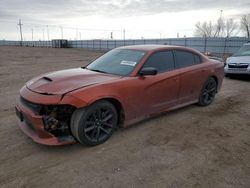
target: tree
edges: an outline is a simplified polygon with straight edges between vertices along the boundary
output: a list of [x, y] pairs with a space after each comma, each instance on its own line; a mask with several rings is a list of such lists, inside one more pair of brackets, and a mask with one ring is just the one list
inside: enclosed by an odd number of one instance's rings
[[225, 27], [225, 22], [223, 18], [221, 17], [217, 20], [216, 24], [214, 24], [210, 21], [208, 22], [206, 21], [202, 23], [201, 22], [197, 22], [195, 26], [196, 27], [195, 34], [196, 36], [201, 37], [219, 37], [223, 35]]
[[196, 27], [195, 34], [198, 37], [212, 37], [213, 35], [213, 25], [211, 21], [207, 22], [206, 21], [202, 23], [201, 22], [197, 22], [195, 26]]
[[227, 19], [225, 25], [225, 31], [226, 37], [231, 37], [237, 28], [238, 26], [238, 24], [231, 18], [232, 19]]
[[241, 19], [241, 25], [242, 29], [246, 34], [247, 38], [250, 38], [250, 14], [246, 14], [248, 15], [243, 15]]

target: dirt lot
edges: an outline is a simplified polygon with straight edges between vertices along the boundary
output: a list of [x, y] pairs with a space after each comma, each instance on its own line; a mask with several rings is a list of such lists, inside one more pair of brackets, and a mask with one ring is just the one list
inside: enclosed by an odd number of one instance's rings
[[18, 92], [22, 85], [34, 76], [41, 73], [73, 67], [78, 67], [99, 56], [103, 52], [87, 51], [80, 49], [59, 49], [8, 47], [0, 47], [0, 152], [0, 187], [114, 187], [218, 187], [250, 187], [250, 82], [246, 79], [225, 79], [221, 91], [217, 96], [215, 102], [208, 107], [201, 107], [194, 105], [142, 122], [128, 128], [117, 131], [109, 141], [104, 144], [90, 148], [78, 144], [59, 147], [51, 147], [38, 145], [24, 135], [18, 128], [14, 110], [14, 106], [18, 96]]

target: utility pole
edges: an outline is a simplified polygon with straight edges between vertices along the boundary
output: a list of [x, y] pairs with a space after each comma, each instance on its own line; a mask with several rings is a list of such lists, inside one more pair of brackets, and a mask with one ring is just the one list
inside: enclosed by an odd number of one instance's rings
[[217, 29], [216, 27], [217, 31], [215, 33], [215, 37], [217, 35], [219, 37], [221, 32], [223, 23], [222, 16], [223, 10], [220, 10], [220, 16], [217, 22], [218, 22], [217, 25]]
[[78, 40], [78, 28], [76, 28], [76, 40]]
[[63, 28], [64, 27], [60, 26], [61, 32], [61, 39], [63, 39]]
[[22, 27], [23, 23], [22, 25], [21, 20], [20, 18], [19, 21], [18, 25], [20, 29], [20, 35], [21, 39], [20, 44], [22, 46], [23, 39], [22, 32]]
[[223, 10], [220, 10], [220, 20], [222, 17]]
[[113, 39], [113, 32], [111, 32], [110, 38]]
[[159, 31], [160, 39], [162, 38], [162, 33], [160, 32]]
[[123, 33], [123, 40], [125, 41], [126, 30], [124, 28]]
[[49, 28], [47, 24], [46, 28], [47, 26], [47, 36], [49, 42]]
[[43, 33], [43, 42], [45, 40], [45, 36], [44, 29], [42, 29]]
[[33, 41], [33, 28], [31, 29], [32, 35], [32, 43]]

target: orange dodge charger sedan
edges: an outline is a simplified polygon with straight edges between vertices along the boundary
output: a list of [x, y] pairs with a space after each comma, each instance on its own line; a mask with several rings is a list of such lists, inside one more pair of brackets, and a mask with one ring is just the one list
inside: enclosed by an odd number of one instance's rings
[[20, 97], [16, 107], [16, 112], [21, 130], [36, 142], [41, 144], [50, 145], [62, 145], [77, 142], [91, 146], [103, 143], [110, 138], [115, 129], [122, 126], [124, 127], [131, 124], [156, 115], [165, 112], [195, 103], [205, 106], [210, 104], [214, 99], [215, 95], [219, 90], [221, 86], [224, 74], [224, 68], [223, 63], [209, 59], [198, 51], [188, 48], [175, 46], [157, 45], [137, 45], [117, 48], [108, 52], [85, 67], [51, 72], [34, 78], [25, 84], [20, 91]]

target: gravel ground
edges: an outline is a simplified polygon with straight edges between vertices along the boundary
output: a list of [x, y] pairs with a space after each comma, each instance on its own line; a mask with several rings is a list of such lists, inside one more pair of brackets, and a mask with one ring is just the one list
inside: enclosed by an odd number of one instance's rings
[[223, 187], [227, 188], [236, 187], [250, 187], [250, 82], [248, 78], [234, 79], [224, 79], [223, 86], [214, 103], [207, 107], [201, 107], [193, 105], [141, 122], [128, 128], [117, 131], [110, 140], [103, 144], [95, 147], [87, 147], [77, 144], [59, 147], [50, 147], [37, 144], [27, 137], [19, 130], [14, 110], [14, 106], [18, 97], [19, 90], [26, 81], [39, 74], [51, 71], [82, 66], [103, 53], [98, 51], [89, 51], [81, 49], [55, 49], [41, 48], [9, 47], [1, 46], [0, 51], [0, 150], [0, 187], [126, 187], [210, 187]]

